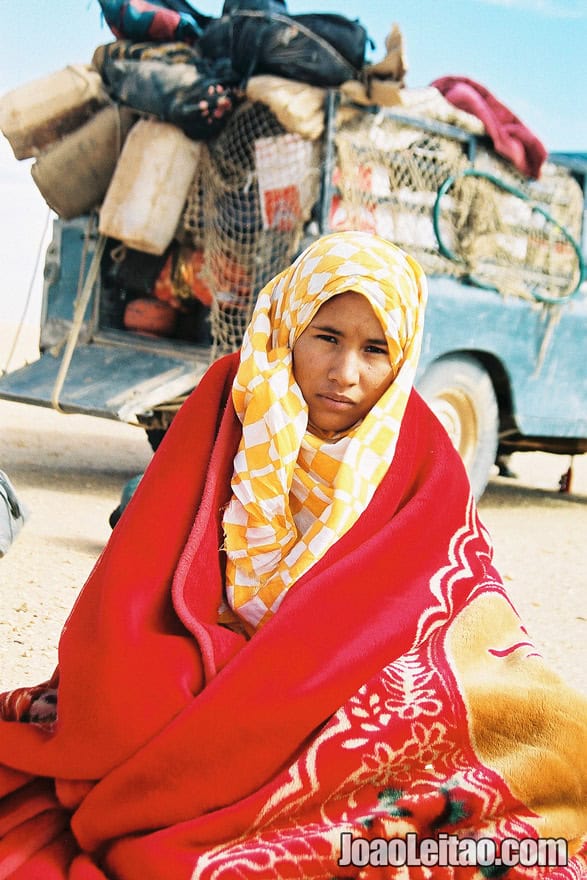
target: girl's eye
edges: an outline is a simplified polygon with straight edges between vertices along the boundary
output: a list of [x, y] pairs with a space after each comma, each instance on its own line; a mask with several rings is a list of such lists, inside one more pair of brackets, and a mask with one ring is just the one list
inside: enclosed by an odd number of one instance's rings
[[336, 344], [338, 340], [335, 336], [323, 333], [319, 333], [321, 334], [317, 334], [316, 338], [327, 342]]
[[370, 345], [366, 347], [367, 353], [374, 354], [380, 354], [388, 356], [388, 350], [379, 346]]

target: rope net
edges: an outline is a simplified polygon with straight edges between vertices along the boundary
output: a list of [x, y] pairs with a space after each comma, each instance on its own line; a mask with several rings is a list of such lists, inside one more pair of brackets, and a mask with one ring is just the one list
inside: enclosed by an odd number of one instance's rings
[[365, 228], [388, 238], [414, 255], [429, 274], [445, 274], [460, 278], [468, 278], [502, 293], [546, 301], [557, 301], [571, 294], [580, 281], [581, 265], [575, 244], [581, 233], [583, 197], [580, 186], [565, 169], [545, 162], [539, 181], [527, 179], [480, 141], [473, 162], [468, 158], [464, 141], [394, 118], [393, 110], [384, 113], [352, 112], [342, 106], [336, 133], [337, 165], [335, 173], [336, 192], [329, 221], [333, 229]]
[[285, 131], [272, 112], [264, 104], [247, 102], [236, 111], [222, 133], [203, 150], [197, 174], [188, 197], [182, 221], [183, 237], [204, 254], [200, 275], [211, 291], [211, 325], [214, 357], [238, 348], [251, 315], [257, 294], [268, 281], [291, 262], [299, 247], [304, 227], [318, 198], [322, 146]]
[[[343, 103], [335, 120], [333, 188], [328, 220], [329, 229], [367, 229], [393, 241], [415, 256], [428, 274], [449, 275], [535, 301], [557, 302], [570, 294], [580, 281], [581, 265], [573, 240], [580, 237], [584, 199], [579, 185], [566, 170], [546, 162], [539, 181], [527, 179], [493, 152], [488, 142], [477, 141], [474, 162], [467, 155], [468, 138], [437, 132], [430, 123], [395, 117], [393, 110], [373, 113]], [[248, 102], [240, 106], [217, 138], [203, 146], [201, 158], [184, 210], [179, 232], [182, 243], [199, 254], [198, 274], [209, 295], [213, 358], [239, 347], [260, 288], [294, 259], [309, 221], [317, 215], [325, 141], [313, 142], [286, 131], [268, 107], [261, 103]]]

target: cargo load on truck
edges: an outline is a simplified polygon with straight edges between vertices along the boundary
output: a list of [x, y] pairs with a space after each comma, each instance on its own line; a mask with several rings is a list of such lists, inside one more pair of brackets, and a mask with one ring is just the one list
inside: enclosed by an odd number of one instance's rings
[[[467, 78], [443, 77], [424, 90], [406, 87], [406, 55], [400, 28], [394, 25], [387, 39], [385, 59], [369, 66], [364, 59], [370, 39], [360, 23], [335, 14], [289, 15], [283, 2], [227, 2], [219, 19], [155, 7], [150, 4], [101, 4], [117, 41], [97, 48], [90, 65], [71, 66], [7, 94], [0, 103], [0, 124], [18, 158], [33, 157], [32, 176], [47, 202], [63, 219], [98, 212], [98, 232], [107, 240], [105, 272], [114, 324], [134, 331], [213, 342], [214, 354], [237, 348], [260, 287], [294, 257], [304, 239], [327, 229], [366, 228], [394, 241], [415, 255], [427, 272], [465, 278], [503, 293], [549, 303], [568, 296], [577, 288], [582, 272], [579, 246], [583, 200], [581, 189], [567, 170], [548, 162], [541, 141], [485, 88]], [[137, 266], [136, 251], [154, 256], [140, 282], [129, 280]]]

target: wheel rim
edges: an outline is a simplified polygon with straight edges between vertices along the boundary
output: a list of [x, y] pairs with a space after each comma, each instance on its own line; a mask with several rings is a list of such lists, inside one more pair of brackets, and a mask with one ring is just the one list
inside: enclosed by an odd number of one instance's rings
[[474, 401], [463, 389], [448, 389], [438, 393], [431, 405], [433, 411], [447, 432], [452, 442], [466, 465], [472, 463], [479, 440], [479, 428]]

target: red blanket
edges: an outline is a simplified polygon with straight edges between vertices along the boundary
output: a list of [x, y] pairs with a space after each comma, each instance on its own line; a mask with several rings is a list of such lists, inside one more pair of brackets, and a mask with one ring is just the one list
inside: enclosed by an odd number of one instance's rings
[[236, 363], [232, 355], [216, 364], [180, 411], [72, 611], [59, 645], [58, 721], [51, 727], [15, 720], [23, 693], [0, 697], [5, 719], [0, 729], [0, 878], [51, 880], [186, 880], [190, 878], [477, 877], [498, 876], [470, 867], [412, 868], [404, 875], [391, 868], [347, 865], [342, 840], [443, 836], [507, 838], [563, 837], [572, 841], [567, 868], [511, 868], [507, 878], [578, 878], [587, 869], [579, 838], [587, 826], [586, 705], [545, 668], [505, 596], [459, 460], [442, 428], [414, 391], [408, 405], [393, 466], [358, 523], [291, 590], [277, 615], [249, 641], [214, 622], [223, 584], [220, 511], [227, 499], [239, 428], [228, 394]]
[[497, 153], [510, 161], [523, 174], [529, 177], [538, 178], [543, 164], [547, 156], [547, 151], [541, 142], [514, 113], [498, 100], [482, 85], [466, 77], [445, 76], [430, 83], [443, 94], [445, 98], [460, 109], [478, 117], [483, 123]]

